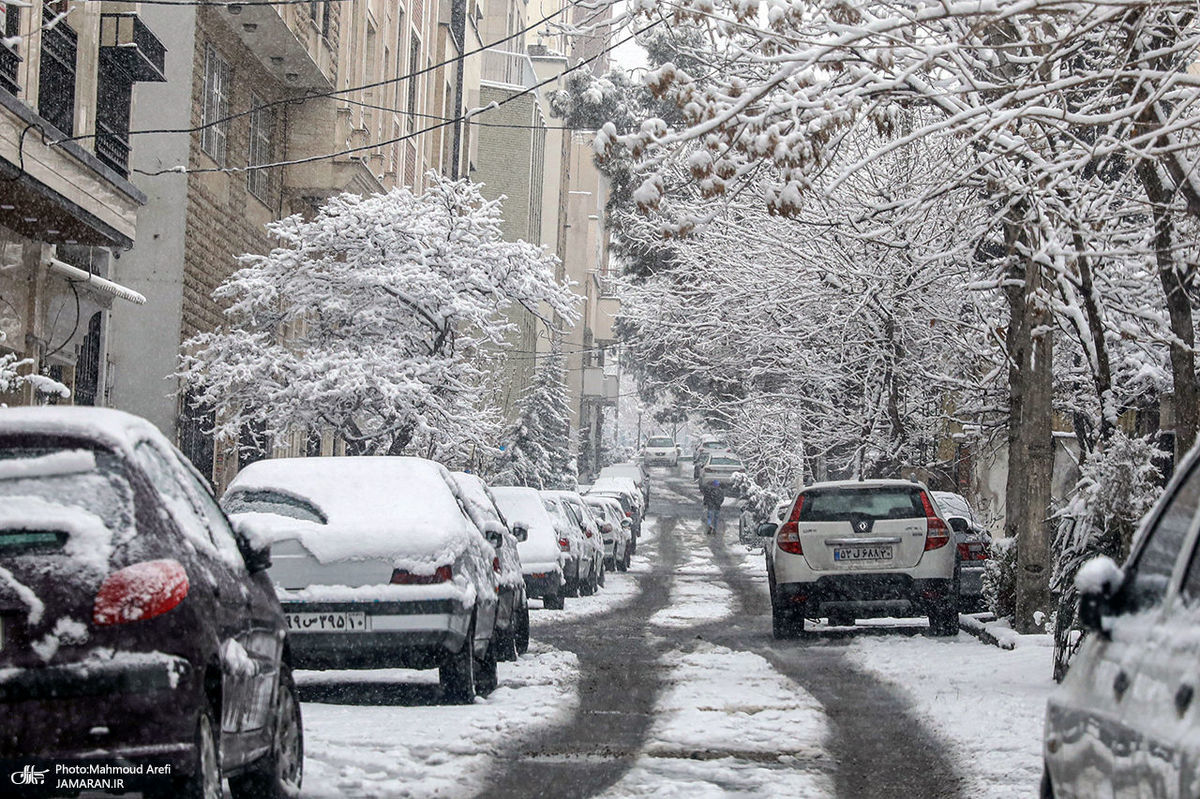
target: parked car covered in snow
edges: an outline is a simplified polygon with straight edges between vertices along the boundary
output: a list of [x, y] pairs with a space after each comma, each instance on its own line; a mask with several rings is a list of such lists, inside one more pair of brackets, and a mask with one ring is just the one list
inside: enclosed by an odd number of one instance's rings
[[555, 521], [547, 510], [538, 491], [532, 488], [498, 486], [492, 488], [492, 493], [499, 508], [514, 525], [524, 527], [528, 533], [526, 539], [518, 544], [522, 570], [528, 597], [541, 598], [546, 609], [562, 609], [564, 605], [565, 573], [570, 562], [568, 545], [560, 548], [559, 534], [555, 526]]
[[643, 513], [648, 509], [650, 500], [650, 485], [648, 477], [642, 465], [634, 463], [621, 463], [603, 467], [600, 471], [592, 487], [608, 478], [627, 478], [633, 482], [642, 497], [642, 509]]
[[704, 460], [699, 472], [699, 486], [722, 486], [726, 488], [731, 487], [734, 475], [745, 471], [745, 467], [739, 459], [730, 452], [712, 451]]
[[515, 660], [518, 654], [524, 654], [529, 648], [529, 611], [518, 543], [527, 539], [528, 531], [524, 525], [509, 522], [497, 505], [489, 488], [477, 475], [452, 471], [451, 476], [458, 496], [476, 527], [488, 535], [499, 535], [504, 543], [497, 548], [495, 565], [499, 567], [499, 604], [497, 616], [496, 649], [498, 659], [505, 661]]
[[581, 577], [578, 587], [580, 593], [584, 595], [594, 594], [605, 582], [603, 543], [599, 525], [579, 494], [573, 491], [558, 490], [560, 491], [543, 491], [543, 496], [560, 502], [567, 515], [583, 536], [582, 558], [587, 567], [581, 570], [587, 572], [587, 576]]
[[496, 684], [495, 630], [500, 579], [496, 548], [505, 544], [494, 532], [490, 540], [471, 522], [455, 493], [449, 471], [432, 461], [411, 457], [316, 457], [261, 460], [238, 473], [221, 502], [239, 527], [270, 546], [273, 563], [269, 572], [286, 613], [296, 667], [315, 669], [397, 667], [438, 670], [443, 694], [452, 701], [469, 704], [477, 693], [487, 694]]
[[978, 518], [964, 497], [956, 493], [933, 490], [932, 495], [955, 534], [955, 543], [960, 563], [960, 595], [962, 609], [966, 612], [983, 611], [983, 575], [990, 555], [991, 537], [979, 522]]
[[267, 552], [237, 537], [204, 482], [153, 425], [132, 415], [104, 409], [65, 407], [0, 410], [0, 720], [0, 759], [39, 768], [62, 764], [169, 768], [169, 776], [133, 775], [125, 785], [161, 796], [220, 796], [224, 777], [235, 799], [296, 795], [301, 783], [303, 751], [300, 709], [293, 685], [284, 617], [266, 572]]
[[564, 501], [547, 491], [540, 491], [540, 495], [547, 512], [553, 520], [558, 537], [559, 546], [567, 552], [568, 562], [564, 575], [565, 579], [563, 595], [569, 597], [576, 597], [585, 592], [594, 576], [594, 559], [591, 548], [577, 519], [567, 507]]
[[605, 553], [605, 568], [611, 570], [627, 571], [630, 562], [631, 552], [630, 547], [632, 522], [625, 516], [618, 499], [601, 495], [585, 495], [584, 500], [600, 524]]
[[1181, 464], [1159, 501], [1143, 520], [1123, 568], [1104, 556], [1085, 564], [1078, 573], [1079, 619], [1086, 633], [1058, 689], [1048, 701], [1044, 735], [1045, 770], [1040, 795], [1045, 799], [1090, 799], [1094, 797], [1195, 797], [1200, 795], [1200, 725], [1197, 666], [1200, 655], [1200, 449], [1194, 449]]
[[636, 554], [637, 542], [641, 534], [641, 530], [644, 513], [644, 502], [640, 491], [634, 482], [628, 478], [611, 476], [598, 479], [588, 490], [588, 495], [615, 498], [621, 505], [626, 517], [630, 519], [631, 525], [631, 554]]

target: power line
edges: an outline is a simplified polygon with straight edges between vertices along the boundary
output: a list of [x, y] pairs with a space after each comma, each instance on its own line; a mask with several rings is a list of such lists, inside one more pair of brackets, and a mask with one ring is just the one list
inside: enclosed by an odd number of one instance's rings
[[[586, 128], [566, 126], [544, 125], [509, 123], [483, 122], [464, 118], [466, 124], [483, 127], [537, 130], [556, 130], [582, 132], [593, 130], [592, 128]], [[343, 98], [342, 102], [365, 108], [384, 111], [426, 119], [448, 122], [459, 121], [454, 118], [433, 114], [413, 112], [388, 106], [347, 99]], [[485, 113], [486, 109], [478, 113]]]
[[[167, 128], [128, 131], [128, 136], [155, 134], [192, 134], [246, 116], [262, 110], [288, 104], [299, 105], [309, 100], [333, 97], [346, 93], [376, 88], [419, 77], [446, 66], [457, 63], [459, 59], [477, 55], [521, 36], [588, 0], [567, 0], [561, 8], [515, 32], [504, 37], [457, 56], [405, 74], [366, 84], [321, 92], [310, 92], [294, 97], [269, 101], [203, 124], [186, 128]], [[96, 138], [98, 132], [60, 139], [50, 143], [55, 145], [67, 142]], [[161, 4], [196, 5], [218, 5], [218, 3], [196, 2], [192, 0], [159, 0]], [[258, 0], [269, 6], [274, 3]], [[234, 5], [246, 5], [246, 3], [230, 3]]]
[[528, 87], [503, 99], [469, 111], [464, 115], [446, 120], [422, 129], [381, 141], [349, 148], [331, 153], [263, 164], [249, 165], [242, 167], [213, 167], [191, 168], [179, 166], [156, 170], [134, 169], [130, 171], [147, 176], [160, 176], [170, 174], [239, 173], [311, 163], [383, 147], [405, 141], [449, 126], [458, 121], [465, 121], [474, 116], [510, 103], [586, 66], [616, 48], [664, 22], [665, 18], [661, 18], [635, 31], [623, 39], [601, 50], [594, 55], [561, 72]]

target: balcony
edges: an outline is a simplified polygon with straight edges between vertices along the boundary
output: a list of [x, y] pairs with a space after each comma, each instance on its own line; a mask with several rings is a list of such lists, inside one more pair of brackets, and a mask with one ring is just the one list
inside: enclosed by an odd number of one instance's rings
[[133, 82], [165, 82], [165, 61], [166, 49], [153, 33], [134, 12], [120, 13], [105, 13], [101, 15], [100, 44], [102, 51], [127, 73]]
[[604, 367], [584, 367], [583, 374], [582, 396], [587, 399], [608, 403], [615, 403], [618, 397], [619, 389], [619, 378], [616, 374], [606, 375]]
[[604, 343], [616, 341], [616, 337], [614, 328], [616, 320], [620, 312], [620, 301], [617, 297], [609, 296], [602, 296], [597, 299], [593, 332], [593, 337], [598, 342]]
[[74, 135], [75, 92], [76, 84], [76, 62], [78, 47], [78, 34], [48, 6], [44, 6], [40, 72], [39, 77], [38, 114], [68, 137]]
[[[241, 5], [232, 3], [220, 7], [220, 17], [234, 34], [272, 75], [284, 86], [300, 89], [332, 89], [335, 72], [335, 53], [324, 31], [328, 30], [328, 22], [311, 19], [309, 4], [267, 5]], [[329, 8], [324, 8], [325, 20], [332, 13]]]
[[481, 78], [484, 82], [522, 89], [530, 89], [539, 83], [531, 60], [526, 53], [495, 50], [485, 50], [483, 54]]

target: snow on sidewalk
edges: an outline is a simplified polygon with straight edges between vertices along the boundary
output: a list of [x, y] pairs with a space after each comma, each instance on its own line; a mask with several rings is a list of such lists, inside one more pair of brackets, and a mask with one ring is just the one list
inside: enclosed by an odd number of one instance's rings
[[643, 752], [628, 774], [601, 796], [611, 799], [627, 797], [657, 797], [699, 799], [734, 796], [790, 796], [814, 799], [834, 796], [831, 776], [832, 761], [824, 751], [829, 725], [819, 702], [771, 667], [763, 657], [702, 642], [692, 652], [672, 652], [661, 661], [670, 670], [669, 685], [655, 707], [656, 719]]
[[912, 703], [914, 715], [945, 740], [959, 771], [967, 779], [964, 795], [984, 799], [1022, 799], [1036, 795], [1042, 770], [1041, 742], [1046, 701], [1054, 687], [1052, 676], [1052, 650], [1049, 636], [1017, 636], [1015, 649], [1008, 651], [980, 643], [964, 633], [953, 639], [914, 637], [865, 637], [856, 639], [846, 652], [849, 659], [897, 687]]
[[[313, 799], [431, 797], [470, 797], [480, 790], [496, 758], [503, 756], [516, 738], [562, 722], [577, 709], [578, 660], [573, 653], [556, 650], [534, 642], [529, 653], [515, 663], [499, 663], [500, 686], [487, 699], [468, 706], [397, 705], [383, 706], [368, 704], [344, 705], [304, 702], [302, 706], [306, 756], [302, 795]], [[352, 685], [376, 681], [412, 683], [434, 693], [438, 672], [391, 669], [371, 671], [297, 672], [302, 695], [305, 686]]]

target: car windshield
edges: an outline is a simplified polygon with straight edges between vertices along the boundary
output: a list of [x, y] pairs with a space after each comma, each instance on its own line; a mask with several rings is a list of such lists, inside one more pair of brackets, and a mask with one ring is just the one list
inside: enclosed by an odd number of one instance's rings
[[874, 519], [891, 519], [920, 518], [926, 516], [921, 499], [921, 490], [916, 487], [871, 487], [859, 488], [816, 489], [804, 492], [800, 521], [846, 521], [863, 516]]
[[222, 508], [229, 514], [235, 514], [252, 512], [267, 513], [326, 525], [328, 519], [315, 504], [301, 497], [279, 490], [235, 490], [228, 493], [222, 500]]
[[667, 437], [655, 437], [648, 440], [648, 446], [653, 447], [674, 447], [674, 440]]

